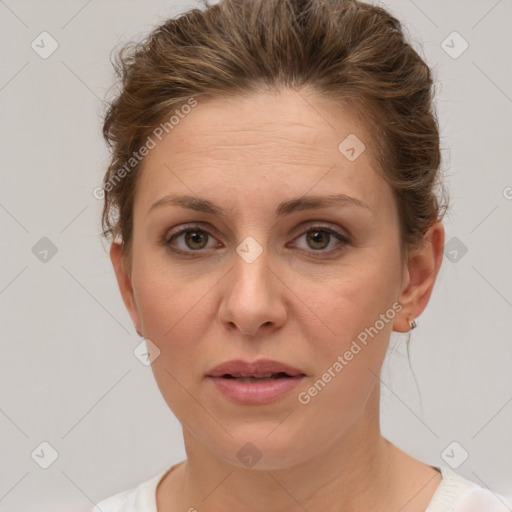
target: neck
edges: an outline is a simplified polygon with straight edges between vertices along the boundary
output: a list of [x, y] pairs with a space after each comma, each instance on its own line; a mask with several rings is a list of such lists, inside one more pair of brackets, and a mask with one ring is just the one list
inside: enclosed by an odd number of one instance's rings
[[281, 512], [293, 510], [315, 510], [352, 512], [371, 509], [377, 510], [392, 496], [391, 445], [380, 433], [377, 407], [370, 417], [363, 418], [351, 429], [337, 438], [322, 451], [296, 465], [282, 469], [261, 470], [241, 468], [218, 457], [188, 431], [184, 429], [184, 437], [187, 454], [179, 490], [179, 510], [200, 510], [204, 512], [224, 510], [229, 508], [251, 510], [255, 512]]

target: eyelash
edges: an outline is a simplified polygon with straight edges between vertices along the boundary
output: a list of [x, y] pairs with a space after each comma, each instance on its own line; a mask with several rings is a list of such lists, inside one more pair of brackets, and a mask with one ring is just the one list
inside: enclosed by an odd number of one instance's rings
[[[207, 249], [189, 250], [185, 251], [172, 246], [172, 242], [185, 233], [194, 231], [203, 233], [212, 238], [214, 238], [212, 234], [201, 226], [199, 225], [188, 225], [188, 226], [164, 238], [164, 244], [171, 252], [189, 257], [193, 257], [192, 254], [204, 252]], [[313, 231], [325, 232], [341, 241], [341, 247], [328, 250], [321, 249], [317, 250], [310, 249], [308, 252], [316, 254], [333, 254], [338, 252], [343, 249], [346, 244], [350, 243], [348, 237], [341, 232], [335, 229], [322, 226], [312, 226], [295, 239], [295, 240]]]

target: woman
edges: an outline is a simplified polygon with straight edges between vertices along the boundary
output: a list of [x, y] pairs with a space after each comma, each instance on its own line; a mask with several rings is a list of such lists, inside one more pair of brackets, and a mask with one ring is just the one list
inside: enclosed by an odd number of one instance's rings
[[97, 508], [106, 511], [152, 512], [241, 510], [254, 511], [330, 510], [429, 511], [507, 510], [497, 496], [443, 467], [432, 467], [410, 456], [384, 438], [379, 428], [380, 371], [392, 331], [409, 332], [427, 305], [442, 261], [444, 234], [442, 219], [448, 203], [438, 197], [440, 156], [438, 126], [433, 107], [432, 78], [428, 66], [404, 39], [400, 23], [384, 9], [353, 0], [226, 0], [203, 11], [193, 10], [156, 28], [143, 43], [124, 49], [116, 66], [122, 86], [107, 110], [103, 133], [113, 152], [105, 180], [104, 235], [113, 239], [110, 254], [122, 296], [137, 331], [146, 341], [149, 361], [164, 399], [182, 425], [187, 459], [136, 487], [102, 501]]

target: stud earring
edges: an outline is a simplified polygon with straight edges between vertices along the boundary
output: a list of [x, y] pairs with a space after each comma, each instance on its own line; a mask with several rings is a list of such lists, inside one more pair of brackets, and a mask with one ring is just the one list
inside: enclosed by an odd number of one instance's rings
[[414, 328], [418, 327], [418, 322], [414, 317], [413, 319], [409, 321], [410, 327], [411, 330], [416, 329]]

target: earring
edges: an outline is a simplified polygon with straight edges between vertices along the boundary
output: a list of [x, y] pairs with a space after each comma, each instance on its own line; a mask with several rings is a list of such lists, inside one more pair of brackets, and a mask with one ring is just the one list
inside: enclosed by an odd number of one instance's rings
[[418, 327], [418, 322], [414, 317], [413, 319], [409, 321], [410, 327], [411, 330], [416, 329], [414, 328]]

